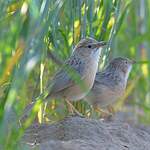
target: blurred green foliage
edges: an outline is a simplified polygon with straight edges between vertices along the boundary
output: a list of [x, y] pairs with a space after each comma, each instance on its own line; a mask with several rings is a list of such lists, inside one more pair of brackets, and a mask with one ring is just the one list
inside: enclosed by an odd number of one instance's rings
[[[82, 38], [89, 36], [93, 37], [98, 40], [104, 40], [108, 41], [108, 47], [104, 50], [102, 60], [100, 63], [100, 70], [112, 58], [118, 56], [123, 56], [137, 60], [137, 64], [133, 68], [129, 81], [129, 85], [126, 94], [118, 104], [116, 108], [120, 109], [124, 108], [124, 103], [128, 104], [138, 120], [144, 123], [150, 123], [150, 41], [150, 1], [144, 0], [68, 0], [0, 0], [0, 7], [0, 83], [0, 131], [1, 135], [0, 142], [0, 149], [6, 150], [13, 149], [20, 149], [18, 143], [26, 127], [30, 124], [34, 117], [32, 117], [23, 127], [18, 129], [19, 120], [27, 105], [43, 92], [47, 82], [52, 79], [53, 75], [56, 73], [60, 66], [55, 63], [48, 54], [50, 50], [54, 54], [61, 60], [65, 60], [70, 55], [75, 44]], [[41, 106], [42, 109], [47, 106], [45, 117], [46, 121], [53, 122], [59, 120], [65, 116], [67, 112], [66, 106], [64, 102], [59, 100], [53, 100], [50, 104]], [[85, 114], [89, 112], [90, 106], [83, 101], [75, 104], [79, 111]], [[34, 116], [36, 111], [43, 112], [36, 109], [33, 112]]]

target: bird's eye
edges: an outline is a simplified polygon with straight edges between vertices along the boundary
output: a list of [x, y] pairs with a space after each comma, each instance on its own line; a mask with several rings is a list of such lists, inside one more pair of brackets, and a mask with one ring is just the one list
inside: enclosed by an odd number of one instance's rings
[[89, 45], [88, 44], [88, 48], [91, 48], [93, 46]]
[[129, 62], [125, 61], [126, 64]]

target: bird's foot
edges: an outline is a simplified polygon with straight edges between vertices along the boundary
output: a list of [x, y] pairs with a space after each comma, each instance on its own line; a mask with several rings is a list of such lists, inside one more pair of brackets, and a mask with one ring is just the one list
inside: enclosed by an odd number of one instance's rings
[[109, 111], [103, 111], [105, 110], [98, 108], [100, 107], [97, 107], [95, 108], [96, 112], [100, 113], [100, 119], [105, 120], [111, 120], [112, 116], [113, 118], [113, 113], [107, 112]]
[[113, 106], [109, 105], [108, 107], [107, 105], [107, 109], [109, 113], [114, 114], [115, 114], [115, 110]]
[[69, 116], [76, 117], [85, 118], [85, 116], [78, 112], [79, 113], [75, 112], [71, 112], [70, 114], [69, 112]]
[[102, 113], [101, 111], [100, 118], [101, 118], [105, 120], [111, 120], [113, 116], [113, 114], [109, 112], [103, 111]]
[[78, 116], [82, 118], [84, 118], [84, 117], [73, 105], [70, 101], [66, 100], [67, 105], [69, 114], [69, 116], [74, 116], [72, 117]]

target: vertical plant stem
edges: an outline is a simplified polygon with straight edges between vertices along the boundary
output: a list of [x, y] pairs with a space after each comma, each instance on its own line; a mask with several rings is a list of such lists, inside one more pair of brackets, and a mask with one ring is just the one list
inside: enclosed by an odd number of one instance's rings
[[106, 59], [105, 63], [106, 63], [109, 57], [110, 52], [113, 42], [114, 39], [116, 34], [117, 26], [119, 15], [120, 10], [121, 0], [118, 0], [117, 3], [117, 5], [115, 9], [115, 14], [114, 19], [115, 17], [115, 22], [112, 28], [109, 36], [109, 40], [107, 46], [105, 54], [105, 61]]
[[72, 0], [70, 1], [71, 5], [71, 20], [72, 28], [71, 26], [72, 30], [72, 39], [73, 37], [72, 47], [74, 47], [75, 41], [74, 37], [75, 38], [74, 24], [74, 17], [75, 15], [74, 10], [75, 12], [74, 5], [74, 0]]
[[82, 26], [81, 13], [81, 0], [78, 0], [79, 4], [79, 12], [78, 10], [79, 15], [80, 27], [81, 25], [80, 30], [80, 38], [79, 36], [80, 40], [82, 36]]
[[[107, 30], [107, 26], [111, 16], [111, 12], [112, 12], [112, 6], [108, 3], [106, 8], [106, 13], [105, 13], [105, 16], [103, 21], [102, 27], [101, 27], [101, 34], [100, 33], [99, 40], [104, 40], [104, 38], [106, 33], [106, 30]], [[101, 1], [102, 2], [102, 1]], [[104, 2], [103, 3], [104, 3]], [[102, 4], [102, 3], [101, 3]], [[104, 6], [104, 5], [103, 6]]]
[[93, 36], [92, 26], [93, 16], [93, 5], [94, 1], [93, 3], [94, 0], [90, 0], [90, 4], [89, 8], [90, 12], [90, 20], [89, 24], [90, 36]]
[[[44, 93], [43, 92], [43, 78], [44, 66], [43, 62], [41, 62], [40, 67], [40, 94]], [[44, 109], [45, 107], [43, 106], [47, 104], [41, 104], [40, 107], [40, 109], [38, 113], [38, 118], [40, 123], [43, 123], [44, 117]]]
[[87, 0], [84, 0], [84, 6], [85, 4], [84, 11], [83, 20], [82, 29], [83, 33], [82, 31], [82, 38], [85, 38], [86, 34], [86, 20], [87, 14], [86, 10], [87, 4]]

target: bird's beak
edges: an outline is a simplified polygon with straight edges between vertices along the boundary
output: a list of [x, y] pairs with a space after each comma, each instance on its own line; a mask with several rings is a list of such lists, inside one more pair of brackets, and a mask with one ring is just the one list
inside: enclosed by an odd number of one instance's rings
[[104, 46], [108, 44], [107, 43], [106, 41], [103, 41], [96, 43], [96, 47], [99, 48]]
[[135, 60], [131, 60], [131, 64], [135, 64], [137, 62]]

